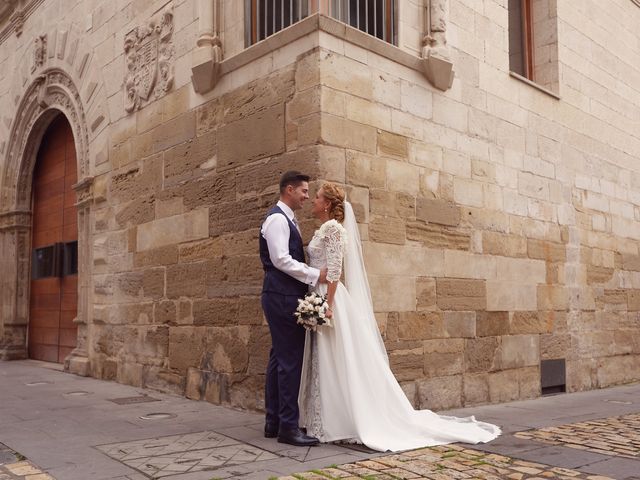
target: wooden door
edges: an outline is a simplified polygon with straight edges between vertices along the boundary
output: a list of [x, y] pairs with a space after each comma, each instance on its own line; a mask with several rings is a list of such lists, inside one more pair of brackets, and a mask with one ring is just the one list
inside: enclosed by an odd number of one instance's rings
[[30, 358], [53, 362], [62, 363], [66, 357], [76, 346], [77, 328], [73, 321], [77, 313], [77, 242], [78, 238], [76, 196], [72, 187], [77, 181], [76, 154], [72, 131], [66, 119], [61, 115], [47, 128], [38, 153], [33, 179], [32, 275], [31, 282], [29, 331], [28, 344]]

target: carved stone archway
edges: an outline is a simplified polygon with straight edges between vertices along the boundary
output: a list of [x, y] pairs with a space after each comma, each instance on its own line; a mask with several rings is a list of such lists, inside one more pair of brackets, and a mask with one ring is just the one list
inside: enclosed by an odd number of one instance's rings
[[75, 143], [79, 181], [74, 187], [77, 193], [78, 223], [78, 311], [76, 322], [78, 326], [77, 346], [65, 363], [66, 368], [75, 373], [88, 375], [89, 365], [86, 349], [86, 325], [88, 316], [89, 254], [90, 223], [89, 218], [93, 179], [89, 175], [89, 140], [85, 115], [80, 95], [70, 75], [58, 68], [52, 68], [43, 71], [27, 88], [18, 107], [11, 129], [2, 180], [0, 224], [0, 265], [4, 272], [0, 279], [0, 359], [26, 358], [26, 336], [29, 312], [30, 261], [31, 243], [31, 202], [32, 178], [38, 150], [45, 131], [55, 117], [61, 113], [65, 116], [72, 129]]

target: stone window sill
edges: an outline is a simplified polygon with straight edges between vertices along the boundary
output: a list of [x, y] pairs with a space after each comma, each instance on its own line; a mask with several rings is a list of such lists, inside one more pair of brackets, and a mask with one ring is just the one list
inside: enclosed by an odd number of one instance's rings
[[395, 46], [347, 25], [332, 18], [319, 14], [314, 14], [275, 34], [247, 48], [241, 52], [221, 62], [220, 67], [221, 76], [231, 72], [263, 56], [315, 31], [322, 31], [366, 49], [408, 67], [419, 71], [423, 70], [422, 59], [404, 51]]
[[511, 77], [523, 82], [544, 93], [558, 100], [562, 99], [559, 95], [549, 90], [519, 74], [510, 71], [509, 74]]

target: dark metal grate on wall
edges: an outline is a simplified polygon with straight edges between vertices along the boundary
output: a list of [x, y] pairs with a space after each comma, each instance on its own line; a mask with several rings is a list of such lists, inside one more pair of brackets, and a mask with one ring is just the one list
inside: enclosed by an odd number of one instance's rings
[[554, 359], [550, 360], [541, 360], [541, 391], [542, 395], [549, 395], [566, 392], [566, 368], [565, 359]]

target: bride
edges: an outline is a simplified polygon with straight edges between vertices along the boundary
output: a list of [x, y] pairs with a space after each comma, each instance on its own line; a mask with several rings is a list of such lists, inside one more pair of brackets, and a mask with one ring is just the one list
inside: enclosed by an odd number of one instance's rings
[[[330, 308], [327, 312], [333, 326], [319, 326], [316, 332], [307, 332], [302, 379], [299, 399], [301, 422], [307, 429], [307, 433], [325, 442], [342, 440], [361, 443], [378, 451], [399, 451], [456, 442], [476, 443], [489, 441], [500, 435], [500, 429], [494, 425], [476, 421], [473, 417], [461, 418], [440, 415], [428, 410], [414, 410], [395, 378], [389, 366], [386, 350], [375, 320], [362, 254], [358, 228], [351, 205], [344, 201], [343, 189], [332, 183], [325, 183], [318, 191], [312, 207], [312, 214], [323, 222], [308, 245], [309, 266], [327, 269], [327, 283], [315, 286], [315, 291], [326, 295]], [[340, 282], [344, 260], [345, 285]]]

